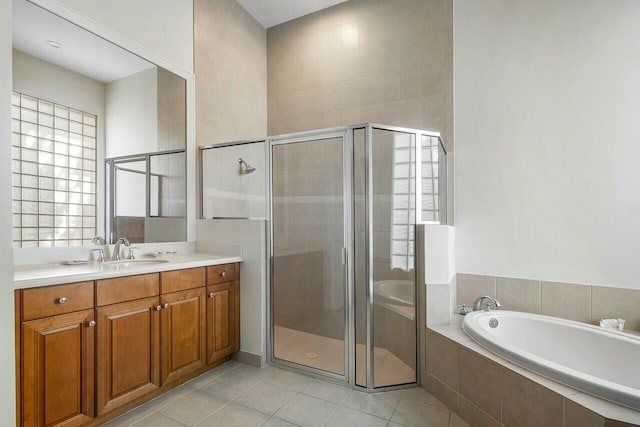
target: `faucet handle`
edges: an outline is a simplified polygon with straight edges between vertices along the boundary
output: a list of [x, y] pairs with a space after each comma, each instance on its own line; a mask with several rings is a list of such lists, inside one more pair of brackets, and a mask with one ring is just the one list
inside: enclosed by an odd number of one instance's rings
[[96, 259], [97, 262], [104, 262], [104, 250], [101, 248], [96, 248], [98, 249], [93, 249], [92, 248], [91, 253], [96, 252], [98, 252], [98, 255]]
[[139, 247], [131, 247], [130, 245], [127, 258], [129, 260], [134, 260], [135, 258], [134, 253], [134, 249], [139, 249]]

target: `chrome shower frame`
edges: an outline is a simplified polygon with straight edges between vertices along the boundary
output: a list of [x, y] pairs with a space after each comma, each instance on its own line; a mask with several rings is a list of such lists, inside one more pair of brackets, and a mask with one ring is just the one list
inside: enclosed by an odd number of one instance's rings
[[[279, 135], [256, 139], [216, 144], [200, 147], [200, 151], [212, 148], [218, 148], [243, 144], [264, 143], [266, 164], [265, 180], [267, 239], [266, 262], [267, 269], [266, 344], [267, 363], [309, 375], [334, 381], [361, 391], [370, 392], [390, 391], [420, 385], [424, 369], [423, 338], [426, 325], [426, 288], [424, 282], [424, 262], [420, 261], [424, 255], [422, 247], [424, 234], [417, 226], [421, 224], [446, 224], [446, 213], [436, 222], [422, 221], [421, 160], [422, 136], [438, 137], [440, 148], [446, 157], [447, 153], [439, 133], [416, 129], [370, 123], [361, 124]], [[271, 183], [273, 174], [272, 149], [278, 145], [337, 137], [343, 137], [343, 169], [344, 245], [346, 249], [345, 286], [345, 374], [341, 375], [280, 359], [274, 358], [273, 255], [273, 196]], [[416, 345], [416, 381], [412, 383], [375, 387], [374, 359], [373, 294], [374, 283], [373, 278], [373, 186], [372, 149], [374, 129], [413, 134], [415, 139], [415, 195], [416, 211], [414, 227], [414, 258]], [[365, 240], [366, 302], [366, 369], [367, 387], [356, 385], [356, 359], [355, 276], [354, 261], [355, 250], [354, 227], [354, 131], [363, 128], [365, 137], [365, 224], [366, 236]], [[202, 190], [202, 155], [200, 155], [198, 178]], [[440, 191], [446, 198], [447, 186], [440, 186]], [[446, 181], [446, 163], [445, 168], [439, 175]], [[202, 204], [200, 200], [200, 216], [202, 219]]]

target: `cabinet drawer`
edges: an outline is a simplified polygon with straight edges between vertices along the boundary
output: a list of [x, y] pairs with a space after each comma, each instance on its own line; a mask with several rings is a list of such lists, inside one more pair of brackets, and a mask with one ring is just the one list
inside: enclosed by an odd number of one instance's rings
[[237, 264], [226, 264], [222, 265], [211, 266], [207, 267], [207, 284], [209, 285], [233, 281], [236, 279], [236, 268]]
[[128, 301], [150, 297], [159, 295], [159, 273], [122, 277], [102, 280], [98, 280], [96, 288], [97, 296], [97, 306], [103, 306]]
[[205, 277], [206, 271], [204, 267], [199, 268], [186, 269], [166, 272], [161, 272], [161, 289], [163, 294], [185, 290], [201, 287], [205, 287], [206, 283]]
[[93, 282], [77, 283], [28, 289], [23, 290], [23, 304], [22, 308], [23, 316], [23, 320], [30, 320], [93, 308], [94, 296], [94, 291]]

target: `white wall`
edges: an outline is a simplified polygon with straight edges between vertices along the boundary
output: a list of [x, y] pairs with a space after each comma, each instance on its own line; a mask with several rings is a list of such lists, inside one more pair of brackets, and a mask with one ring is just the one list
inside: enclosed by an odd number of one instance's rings
[[638, 108], [640, 89], [640, 2], [633, 0], [602, 1], [598, 0], [454, 0], [456, 175], [455, 179], [457, 271], [461, 272], [635, 288], [640, 288], [637, 271], [640, 234], [639, 160], [640, 154]]
[[11, 114], [10, 110], [12, 85], [12, 67], [11, 0], [0, 0], [0, 140], [6, 141], [0, 147], [0, 224], [5, 224], [0, 229], [0, 281], [0, 322], [3, 326], [0, 330], [0, 345], [5, 351], [0, 352], [0, 409], [0, 425], [9, 426], [15, 425], [15, 390], [14, 329], [14, 301], [12, 288], [13, 274], [11, 202], [11, 143]]
[[158, 151], [158, 68], [154, 67], [106, 84], [106, 112], [108, 119], [106, 123], [106, 154], [107, 158]]
[[126, 0], [58, 0], [58, 2], [137, 43], [181, 67], [186, 71], [193, 72], [193, 0], [138, 0], [134, 1]]

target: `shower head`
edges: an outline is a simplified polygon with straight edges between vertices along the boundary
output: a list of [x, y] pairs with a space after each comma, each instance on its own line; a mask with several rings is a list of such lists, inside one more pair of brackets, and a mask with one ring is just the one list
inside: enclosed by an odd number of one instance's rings
[[239, 173], [242, 174], [249, 174], [255, 172], [256, 168], [251, 166], [241, 157], [237, 159], [239, 164], [240, 169]]

